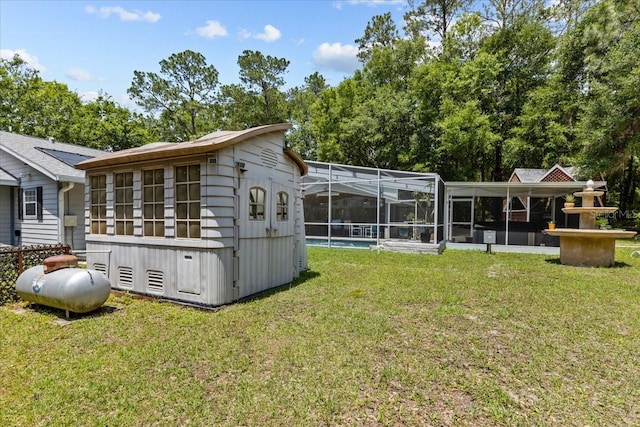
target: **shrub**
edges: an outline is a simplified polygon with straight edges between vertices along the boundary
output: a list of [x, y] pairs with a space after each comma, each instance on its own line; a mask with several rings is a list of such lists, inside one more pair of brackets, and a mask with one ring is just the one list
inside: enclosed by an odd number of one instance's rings
[[19, 275], [19, 259], [22, 257], [23, 270], [42, 264], [43, 260], [51, 256], [69, 253], [69, 247], [65, 245], [37, 245], [33, 246], [9, 247], [0, 250], [0, 306], [16, 302], [18, 299], [15, 288], [15, 283]]

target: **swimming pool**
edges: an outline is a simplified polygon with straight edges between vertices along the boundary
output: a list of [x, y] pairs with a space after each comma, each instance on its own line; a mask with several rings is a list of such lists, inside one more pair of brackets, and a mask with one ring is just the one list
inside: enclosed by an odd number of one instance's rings
[[[348, 240], [331, 239], [331, 247], [341, 248], [364, 249], [370, 249], [370, 245], [375, 245], [375, 240], [370, 241]], [[314, 238], [306, 238], [306, 245], [311, 246], [328, 247], [328, 239]]]

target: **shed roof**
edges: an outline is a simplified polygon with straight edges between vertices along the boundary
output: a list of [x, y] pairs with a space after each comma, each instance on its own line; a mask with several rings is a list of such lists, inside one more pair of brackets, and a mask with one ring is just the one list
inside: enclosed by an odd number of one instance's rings
[[83, 146], [57, 142], [50, 140], [0, 131], [0, 151], [3, 151], [27, 165], [55, 181], [62, 181], [80, 183], [84, 183], [84, 172], [73, 167], [78, 161], [102, 155], [104, 151]]
[[[287, 123], [260, 126], [240, 131], [219, 131], [211, 133], [193, 141], [174, 143], [161, 142], [149, 144], [143, 146], [107, 154], [100, 157], [84, 161], [75, 166], [79, 169], [88, 169], [132, 163], [150, 160], [158, 160], [198, 154], [210, 153], [255, 137], [271, 133], [283, 133], [292, 127]], [[285, 154], [293, 160], [300, 169], [302, 175], [307, 173], [307, 166], [300, 156], [292, 150], [284, 150]]]

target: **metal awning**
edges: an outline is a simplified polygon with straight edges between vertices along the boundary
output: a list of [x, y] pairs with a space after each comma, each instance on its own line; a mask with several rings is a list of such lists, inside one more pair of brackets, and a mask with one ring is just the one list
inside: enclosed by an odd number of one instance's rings
[[[515, 197], [534, 197], [538, 198], [551, 197], [559, 197], [574, 192], [583, 190], [587, 185], [587, 181], [577, 181], [573, 182], [542, 182], [532, 183], [510, 182], [445, 182], [445, 194], [454, 197], [494, 197], [498, 198]], [[606, 182], [598, 181], [594, 183], [594, 189], [599, 190], [603, 190], [606, 186]]]

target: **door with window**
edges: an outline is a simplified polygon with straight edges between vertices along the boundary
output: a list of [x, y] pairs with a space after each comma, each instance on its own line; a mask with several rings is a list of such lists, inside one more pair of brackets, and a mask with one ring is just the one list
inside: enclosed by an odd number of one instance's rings
[[241, 179], [238, 201], [239, 207], [238, 234], [240, 238], [238, 242], [240, 297], [252, 294], [272, 287], [290, 282], [293, 278], [293, 270], [295, 239], [294, 188], [270, 180]]

